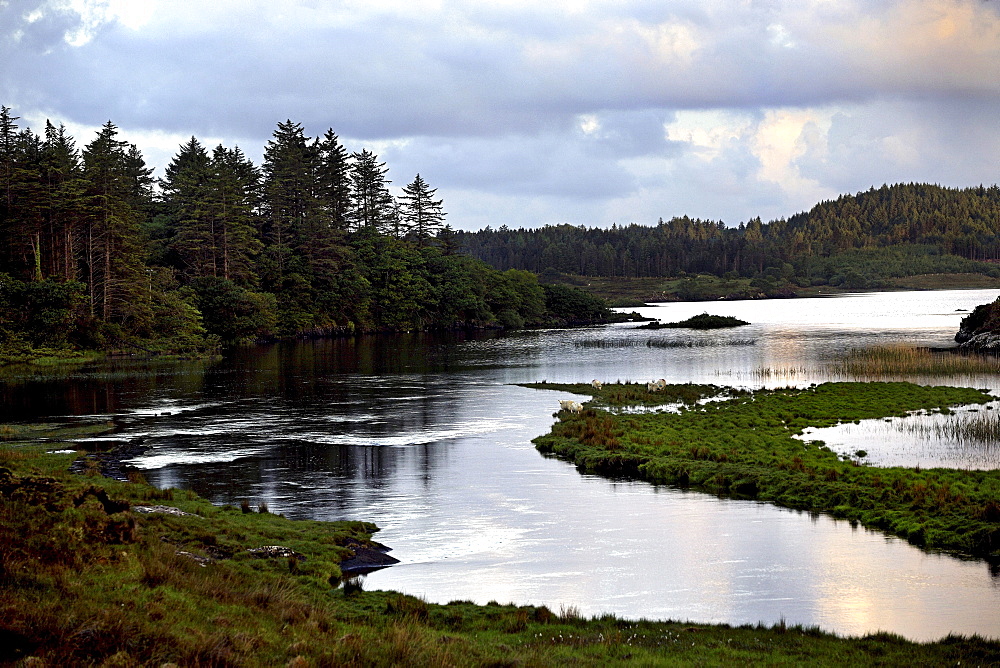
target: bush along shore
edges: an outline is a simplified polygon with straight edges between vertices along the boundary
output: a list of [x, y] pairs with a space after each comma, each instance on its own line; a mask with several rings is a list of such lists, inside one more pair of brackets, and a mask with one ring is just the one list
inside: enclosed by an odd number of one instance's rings
[[[916, 409], [948, 411], [949, 406], [984, 403], [994, 399], [986, 391], [952, 387], [929, 387], [900, 382], [887, 383], [828, 383], [808, 388], [740, 392], [726, 400], [699, 404], [698, 399], [724, 395], [725, 389], [711, 386], [669, 385], [657, 392], [649, 392], [644, 385], [604, 385], [599, 391], [588, 385], [531, 384], [527, 386], [593, 395], [595, 399], [578, 415], [563, 412], [549, 434], [534, 439], [538, 449], [575, 463], [581, 471], [634, 478], [695, 489], [720, 495], [758, 499], [795, 509], [822, 512], [905, 538], [915, 545], [996, 560], [1000, 557], [1000, 471], [870, 467], [840, 457], [821, 442], [796, 439], [806, 427], [820, 427], [864, 419], [903, 416]], [[680, 403], [680, 411], [618, 414], [598, 407]]]
[[884, 632], [860, 638], [843, 638], [812, 628], [787, 625], [734, 627], [673, 621], [628, 621], [608, 615], [585, 620], [574, 607], [553, 611], [543, 606], [455, 601], [442, 606], [395, 592], [371, 591], [341, 571], [347, 558], [369, 545], [374, 526], [363, 522], [293, 521], [244, 503], [242, 508], [215, 506], [187, 491], [154, 489], [133, 474], [131, 483], [104, 478], [85, 464], [83, 475], [67, 473], [77, 456], [73, 441], [110, 427], [99, 425], [73, 431], [54, 425], [0, 426], [0, 597], [0, 664], [134, 666], [191, 665], [218, 666], [547, 666], [570, 662], [577, 665], [813, 665], [817, 666], [987, 664], [1000, 656], [1000, 643], [978, 637], [950, 636], [934, 643], [915, 643]]

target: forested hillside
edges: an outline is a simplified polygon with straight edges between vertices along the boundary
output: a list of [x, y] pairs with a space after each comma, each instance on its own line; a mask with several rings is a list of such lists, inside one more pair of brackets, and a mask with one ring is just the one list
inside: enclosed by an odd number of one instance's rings
[[80, 150], [64, 128], [47, 123], [42, 135], [20, 128], [10, 108], [0, 107], [0, 348], [7, 352], [42, 346], [108, 349], [155, 348], [186, 352], [204, 350], [221, 342], [284, 336], [467, 327], [505, 327], [599, 321], [609, 314], [601, 301], [583, 293], [542, 287], [534, 274], [520, 270], [499, 271], [459, 252], [437, 193], [418, 173], [396, 198], [389, 192], [388, 166], [369, 150], [348, 153], [333, 130], [312, 139], [293, 121], [280, 122], [264, 150], [263, 165], [255, 166], [238, 147], [204, 147], [194, 136], [181, 146], [157, 183], [137, 147], [122, 139], [110, 121]]
[[518, 268], [540, 273], [550, 270], [589, 276], [658, 277], [697, 273], [754, 277], [767, 271], [826, 280], [850, 270], [862, 278], [872, 279], [932, 272], [997, 272], [981, 262], [1000, 259], [1000, 187], [952, 189], [932, 185], [912, 184], [883, 187], [817, 204], [811, 211], [765, 224], [758, 218], [731, 228], [720, 222], [680, 217], [650, 227], [635, 224], [604, 229], [560, 225], [528, 230], [503, 228], [457, 233], [457, 241], [473, 255], [499, 269]]

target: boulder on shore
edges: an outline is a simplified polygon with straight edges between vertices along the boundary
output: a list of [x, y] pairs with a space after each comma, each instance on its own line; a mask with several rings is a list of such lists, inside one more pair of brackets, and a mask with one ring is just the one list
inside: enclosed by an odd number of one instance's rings
[[1000, 353], [1000, 299], [990, 303], [977, 306], [969, 315], [962, 319], [959, 330], [954, 340], [960, 344], [959, 348], [966, 351]]

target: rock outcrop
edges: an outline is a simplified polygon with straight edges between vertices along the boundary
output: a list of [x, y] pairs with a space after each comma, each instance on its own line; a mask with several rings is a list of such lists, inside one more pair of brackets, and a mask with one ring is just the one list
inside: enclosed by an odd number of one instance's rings
[[959, 330], [955, 337], [960, 349], [975, 352], [981, 352], [1000, 353], [1000, 299], [990, 303], [977, 306], [969, 315], [962, 319]]

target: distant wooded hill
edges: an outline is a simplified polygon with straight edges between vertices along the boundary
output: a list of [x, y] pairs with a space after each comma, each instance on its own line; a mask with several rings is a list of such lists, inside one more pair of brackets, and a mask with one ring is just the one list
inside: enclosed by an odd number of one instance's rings
[[1000, 190], [997, 186], [954, 189], [924, 184], [897, 184], [842, 197], [818, 204], [809, 211], [766, 223], [757, 218], [730, 228], [719, 222], [679, 217], [651, 226], [634, 224], [603, 229], [562, 225], [531, 229], [487, 228], [479, 232], [459, 232], [456, 239], [464, 249], [498, 269], [524, 269], [538, 273], [553, 271], [588, 276], [660, 277], [697, 273], [750, 277], [766, 274], [821, 280], [841, 278], [869, 283], [880, 278], [940, 272], [997, 274], [997, 268], [983, 263], [1000, 259]]

